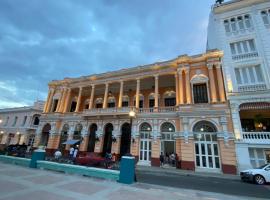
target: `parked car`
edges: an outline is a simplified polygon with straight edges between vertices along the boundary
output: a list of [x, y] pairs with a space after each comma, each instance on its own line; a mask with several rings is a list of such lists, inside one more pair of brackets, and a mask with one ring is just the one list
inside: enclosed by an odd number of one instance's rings
[[254, 169], [245, 170], [241, 172], [240, 171], [240, 176], [242, 181], [255, 182], [257, 184], [262, 185], [266, 183], [266, 182], [270, 182], [270, 163], [269, 163]]
[[92, 153], [87, 153], [84, 155], [79, 155], [75, 160], [75, 164], [89, 166], [101, 167], [105, 167], [106, 162], [105, 158], [104, 158], [99, 155], [95, 153], [91, 152]]

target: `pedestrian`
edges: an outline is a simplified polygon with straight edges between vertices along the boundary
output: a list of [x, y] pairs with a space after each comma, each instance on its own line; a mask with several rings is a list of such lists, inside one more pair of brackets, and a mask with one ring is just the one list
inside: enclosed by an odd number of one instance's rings
[[57, 150], [54, 154], [54, 156], [57, 161], [61, 158], [62, 154], [60, 150], [58, 148]]
[[73, 146], [72, 146], [69, 151], [69, 158], [72, 159], [73, 158], [74, 150]]
[[163, 167], [164, 163], [164, 157], [163, 152], [161, 152], [160, 157], [160, 167]]
[[170, 158], [171, 164], [173, 167], [175, 164], [175, 154], [173, 152], [170, 154]]
[[77, 156], [78, 152], [78, 148], [75, 148], [73, 155], [73, 159], [75, 160]]

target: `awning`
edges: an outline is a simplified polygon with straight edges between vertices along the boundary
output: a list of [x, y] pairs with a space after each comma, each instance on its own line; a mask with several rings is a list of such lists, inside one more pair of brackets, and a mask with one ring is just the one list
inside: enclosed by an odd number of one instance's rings
[[239, 110], [261, 110], [270, 109], [270, 103], [268, 102], [254, 102], [250, 103], [245, 103], [241, 104], [239, 108], [241, 109]]
[[61, 144], [64, 144], [73, 145], [81, 141], [79, 140], [68, 140], [65, 142]]

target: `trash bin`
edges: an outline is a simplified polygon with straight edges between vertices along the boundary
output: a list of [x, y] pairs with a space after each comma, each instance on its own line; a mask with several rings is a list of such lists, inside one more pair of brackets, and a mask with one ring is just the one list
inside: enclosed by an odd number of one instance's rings
[[45, 160], [45, 157], [46, 151], [41, 149], [36, 149], [38, 150], [34, 150], [34, 152], [33, 152], [30, 164], [30, 166], [28, 167], [33, 168], [37, 168], [37, 161], [40, 160]]

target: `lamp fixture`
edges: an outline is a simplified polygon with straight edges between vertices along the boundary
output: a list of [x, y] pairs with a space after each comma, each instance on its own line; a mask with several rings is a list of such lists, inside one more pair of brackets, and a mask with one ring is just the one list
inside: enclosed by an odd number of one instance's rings
[[117, 138], [116, 140], [115, 136], [112, 136], [112, 142], [115, 143], [117, 142]]
[[136, 114], [132, 109], [129, 113], [130, 118], [131, 117], [135, 117]]

